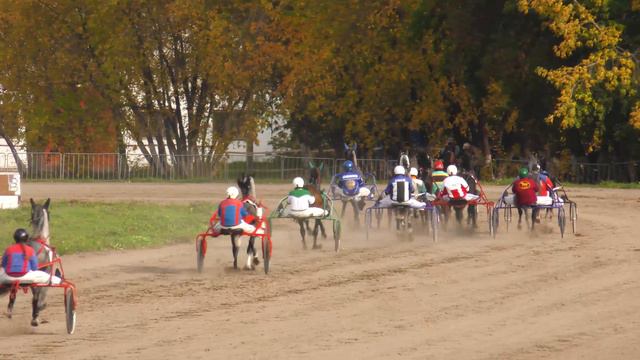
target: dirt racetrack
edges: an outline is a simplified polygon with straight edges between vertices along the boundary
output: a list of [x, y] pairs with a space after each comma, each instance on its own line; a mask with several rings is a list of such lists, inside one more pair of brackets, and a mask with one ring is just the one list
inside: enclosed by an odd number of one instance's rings
[[[66, 273], [78, 284], [80, 300], [76, 335], [65, 334], [61, 291], [49, 291], [49, 306], [42, 315], [50, 322], [37, 328], [30, 328], [30, 296], [19, 295], [14, 319], [0, 318], [0, 359], [314, 359], [640, 359], [640, 190], [569, 189], [569, 196], [579, 204], [579, 234], [560, 237], [556, 223], [546, 220], [533, 236], [512, 227], [507, 234], [502, 225], [496, 239], [490, 239], [483, 212], [479, 231], [472, 236], [444, 234], [437, 244], [422, 236], [411, 242], [399, 242], [389, 230], [376, 231], [368, 243], [362, 231], [347, 224], [341, 253], [333, 253], [331, 240], [325, 240], [323, 250], [302, 251], [296, 228], [288, 220], [277, 223], [274, 232], [274, 256], [271, 275], [265, 276], [261, 266], [256, 272], [230, 270], [231, 256], [227, 238], [211, 242], [203, 274], [195, 272], [195, 251], [193, 242], [147, 250], [72, 255], [63, 257]], [[23, 188], [24, 197], [110, 201], [193, 201], [220, 198], [225, 184], [27, 184]], [[288, 186], [258, 184], [258, 195], [272, 207]], [[501, 188], [491, 187], [490, 198], [495, 199]]]

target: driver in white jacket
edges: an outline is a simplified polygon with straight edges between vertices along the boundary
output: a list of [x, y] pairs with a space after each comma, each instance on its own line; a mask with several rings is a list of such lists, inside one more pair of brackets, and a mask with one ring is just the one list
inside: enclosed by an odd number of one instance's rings
[[475, 200], [479, 198], [479, 196], [474, 194], [469, 193], [469, 186], [465, 179], [457, 175], [458, 171], [456, 165], [449, 165], [447, 168], [447, 172], [449, 176], [443, 181], [443, 187], [444, 189], [442, 198], [446, 201], [457, 200], [463, 200], [470, 201]]

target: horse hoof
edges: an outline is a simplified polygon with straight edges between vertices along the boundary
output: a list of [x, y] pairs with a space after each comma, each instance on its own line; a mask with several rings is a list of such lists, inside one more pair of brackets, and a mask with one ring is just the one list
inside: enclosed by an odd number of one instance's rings
[[32, 327], [37, 327], [39, 324], [40, 323], [38, 319], [32, 319], [31, 324]]
[[258, 257], [254, 257], [253, 260], [253, 265], [256, 266], [260, 264], [260, 261]]
[[8, 319], [12, 319], [12, 314], [11, 312], [7, 312], [6, 315], [6, 316]]
[[312, 249], [315, 250], [322, 249], [322, 245], [321, 244], [317, 244], [313, 246]]

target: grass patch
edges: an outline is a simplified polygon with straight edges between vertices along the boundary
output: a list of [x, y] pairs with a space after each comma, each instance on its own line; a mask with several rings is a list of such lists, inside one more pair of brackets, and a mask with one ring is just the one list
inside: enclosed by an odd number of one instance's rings
[[[51, 216], [51, 242], [60, 254], [64, 254], [87, 251], [114, 250], [148, 247], [193, 240], [198, 232], [203, 231], [206, 227], [214, 205], [202, 202], [185, 205], [169, 205], [132, 203], [53, 202], [50, 208]], [[12, 235], [16, 228], [23, 227], [29, 231], [30, 206], [26, 205], [17, 210], [0, 210], [0, 244], [3, 249], [13, 242]]]

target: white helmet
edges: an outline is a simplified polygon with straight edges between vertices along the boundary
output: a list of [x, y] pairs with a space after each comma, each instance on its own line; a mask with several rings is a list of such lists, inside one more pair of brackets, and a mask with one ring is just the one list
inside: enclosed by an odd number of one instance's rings
[[413, 167], [410, 170], [409, 175], [412, 176], [416, 176], [416, 177], [418, 176], [418, 172], [417, 168]]
[[458, 171], [457, 167], [454, 165], [449, 165], [447, 168], [447, 174], [450, 175], [457, 175]]
[[227, 197], [234, 199], [238, 197], [239, 193], [239, 191], [236, 187], [232, 186], [232, 187], [227, 188], [226, 193]]
[[397, 175], [405, 175], [405, 168], [403, 166], [399, 165], [397, 165], [394, 169], [394, 174]]
[[301, 177], [297, 177], [293, 179], [293, 184], [296, 188], [300, 188], [304, 187], [304, 181]]

